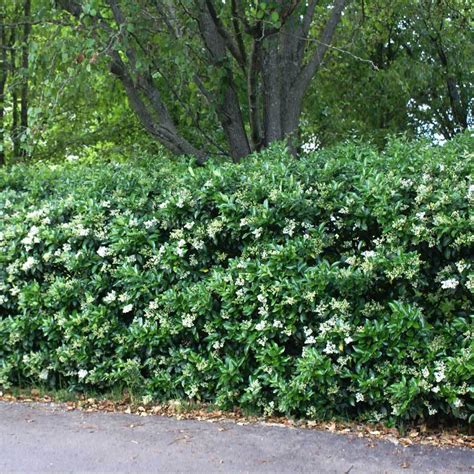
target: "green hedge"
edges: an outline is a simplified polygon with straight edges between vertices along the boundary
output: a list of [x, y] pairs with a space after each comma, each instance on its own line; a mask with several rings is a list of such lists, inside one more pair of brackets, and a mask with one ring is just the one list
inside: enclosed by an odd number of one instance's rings
[[191, 399], [276, 413], [316, 418], [341, 417], [396, 421], [433, 416], [468, 419], [473, 413], [473, 229], [472, 138], [466, 135], [441, 147], [393, 141], [382, 154], [364, 145], [349, 144], [294, 160], [277, 146], [238, 165], [216, 163], [197, 168], [185, 159], [172, 163], [160, 158], [138, 162], [18, 166], [0, 172], [0, 386], [36, 384], [82, 390], [125, 386], [158, 399]]

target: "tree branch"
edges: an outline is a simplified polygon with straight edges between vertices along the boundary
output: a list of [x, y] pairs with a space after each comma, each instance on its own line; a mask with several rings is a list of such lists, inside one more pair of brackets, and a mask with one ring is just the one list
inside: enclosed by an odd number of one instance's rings
[[320, 66], [326, 52], [329, 47], [337, 26], [339, 22], [344, 9], [349, 0], [335, 0], [331, 15], [324, 28], [317, 47], [309, 61], [302, 69], [298, 82], [298, 86], [305, 91], [307, 88], [314, 75]]

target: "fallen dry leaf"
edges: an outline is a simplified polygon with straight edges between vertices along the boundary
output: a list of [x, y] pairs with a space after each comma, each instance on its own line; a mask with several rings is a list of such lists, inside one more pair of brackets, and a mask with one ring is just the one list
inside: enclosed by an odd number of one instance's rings
[[[134, 405], [130, 400], [130, 396], [126, 395], [121, 401], [103, 400], [88, 398], [79, 394], [76, 400], [63, 403], [56, 403], [58, 407], [70, 411], [77, 409], [86, 412], [95, 412], [99, 411], [124, 413], [137, 415], [142, 417], [152, 415], [170, 417], [180, 420], [188, 419], [201, 420], [213, 423], [218, 422], [232, 422], [238, 425], [260, 424], [268, 426], [284, 426], [290, 428], [297, 427], [312, 430], [323, 430], [360, 438], [368, 438], [371, 442], [370, 446], [374, 446], [373, 441], [378, 440], [385, 440], [396, 445], [407, 446], [418, 444], [440, 446], [458, 446], [474, 448], [474, 437], [463, 429], [453, 427], [435, 430], [423, 424], [414, 427], [405, 435], [401, 435], [396, 428], [388, 428], [381, 424], [366, 424], [358, 422], [322, 422], [311, 420], [296, 420], [278, 416], [262, 417], [244, 416], [239, 408], [229, 412], [213, 409], [204, 403], [193, 409], [189, 409], [182, 403], [175, 400], [166, 404]], [[48, 395], [40, 396], [39, 390], [33, 389], [15, 396], [10, 393], [4, 393], [0, 396], [0, 400], [11, 402], [36, 402], [47, 403], [54, 402], [54, 398]]]

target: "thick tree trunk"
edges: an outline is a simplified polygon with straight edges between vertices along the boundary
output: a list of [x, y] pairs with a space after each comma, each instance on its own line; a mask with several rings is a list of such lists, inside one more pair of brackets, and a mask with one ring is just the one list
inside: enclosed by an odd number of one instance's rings
[[320, 67], [331, 42], [345, 6], [349, 0], [335, 0], [330, 16], [323, 29], [317, 46], [304, 64], [306, 42], [315, 10], [317, 0], [313, 0], [308, 3], [305, 15], [301, 18], [294, 14], [290, 15], [278, 34], [272, 35], [267, 39], [266, 53], [263, 63], [263, 72], [265, 96], [264, 110], [265, 114], [265, 145], [268, 146], [271, 142], [279, 140], [286, 140], [291, 152], [295, 154], [299, 126], [305, 94], [314, 76]]
[[263, 144], [262, 128], [260, 115], [261, 110], [259, 105], [260, 101], [259, 80], [262, 56], [261, 43], [260, 39], [254, 39], [250, 56], [250, 61], [247, 74], [247, 90], [249, 114], [249, 121], [251, 133], [252, 150], [259, 150]]
[[[211, 62], [215, 68], [220, 70], [223, 77], [221, 84], [221, 97], [217, 106], [217, 113], [225, 134], [229, 147], [230, 154], [233, 160], [237, 162], [242, 158], [250, 154], [251, 149], [246, 132], [232, 70], [230, 64], [227, 64], [227, 50], [228, 46], [225, 36], [219, 29], [220, 25], [217, 20], [214, 11], [209, 9], [209, 3], [204, 0], [200, 0], [198, 3], [200, 9], [199, 24], [199, 29], [204, 43], [208, 51]], [[232, 46], [233, 54], [238, 56], [238, 45]]]
[[278, 39], [277, 35], [272, 35], [267, 41], [263, 65], [264, 108], [264, 143], [267, 147], [270, 143], [283, 139], [281, 119], [282, 105], [282, 94], [281, 83], [283, 75], [279, 62]]

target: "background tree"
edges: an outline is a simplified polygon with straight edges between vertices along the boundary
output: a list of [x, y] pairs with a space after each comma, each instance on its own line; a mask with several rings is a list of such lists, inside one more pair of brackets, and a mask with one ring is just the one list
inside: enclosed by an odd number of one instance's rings
[[[61, 0], [60, 4], [82, 22], [94, 27], [93, 33], [111, 59], [111, 70], [122, 82], [132, 107], [149, 133], [174, 152], [195, 155], [201, 162], [215, 152], [228, 153], [235, 161], [277, 140], [289, 139], [291, 143], [296, 138], [305, 94], [329, 47], [347, 1], [337, 0], [331, 3], [295, 0], [287, 1], [233, 1], [194, 0], [188, 4], [168, 1], [134, 2], [107, 0], [107, 8], [93, 2]], [[200, 117], [206, 109], [214, 114], [210, 122], [220, 126], [226, 147], [221, 147], [207, 135], [196, 137], [187, 130], [191, 124], [195, 130], [201, 130]], [[182, 122], [179, 115], [189, 117], [191, 123]], [[180, 68], [185, 63], [185, 71]]]
[[405, 133], [412, 137], [425, 136], [435, 140], [448, 139], [472, 125], [474, 100], [474, 42], [472, 26], [469, 22], [470, 2], [462, 0], [418, 1], [393, 0], [387, 1], [373, 0], [361, 2], [358, 9], [351, 9], [344, 18], [332, 52], [307, 96], [304, 123], [306, 134], [316, 137], [316, 146], [325, 146], [353, 136], [373, 141], [383, 147], [388, 136], [398, 133]]
[[427, 136], [434, 140], [449, 139], [473, 124], [474, 45], [468, 0], [353, 0], [344, 8], [343, 2], [317, 1], [176, 1], [85, 0], [79, 1], [23, 0], [2, 4], [0, 68], [0, 162], [27, 159], [58, 159], [75, 154], [88, 155], [130, 154], [156, 150], [160, 142], [176, 153], [194, 154], [201, 161], [214, 154], [238, 160], [244, 155], [267, 146], [273, 141], [285, 139], [295, 151], [301, 143], [310, 141], [314, 147], [322, 147], [353, 137], [374, 142], [382, 148], [390, 135], [403, 133], [412, 137]]

